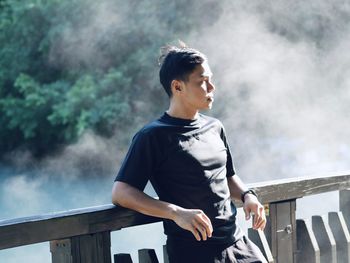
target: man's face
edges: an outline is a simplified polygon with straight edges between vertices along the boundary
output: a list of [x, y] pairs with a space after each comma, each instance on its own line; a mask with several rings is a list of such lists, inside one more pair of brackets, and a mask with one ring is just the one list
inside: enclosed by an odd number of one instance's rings
[[183, 91], [182, 94], [182, 102], [188, 107], [192, 109], [197, 110], [210, 109], [214, 100], [213, 94], [215, 87], [211, 81], [212, 73], [209, 66], [206, 61], [201, 64], [197, 66], [194, 71], [190, 74], [187, 81], [181, 81]]

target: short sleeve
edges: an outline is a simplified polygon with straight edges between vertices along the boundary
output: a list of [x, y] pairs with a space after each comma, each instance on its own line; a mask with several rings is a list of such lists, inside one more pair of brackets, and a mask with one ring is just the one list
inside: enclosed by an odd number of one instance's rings
[[231, 176], [235, 175], [235, 170], [234, 166], [233, 159], [228, 142], [226, 136], [225, 128], [224, 128], [222, 124], [221, 125], [221, 135], [220, 133], [221, 139], [222, 139], [227, 150], [227, 158], [226, 167], [227, 177], [231, 177]]
[[150, 133], [141, 131], [135, 135], [133, 139], [130, 147], [126, 156], [116, 177], [114, 181], [119, 181], [124, 182], [142, 191], [143, 191], [154, 170], [154, 159], [155, 157], [154, 146], [152, 146], [152, 141]]

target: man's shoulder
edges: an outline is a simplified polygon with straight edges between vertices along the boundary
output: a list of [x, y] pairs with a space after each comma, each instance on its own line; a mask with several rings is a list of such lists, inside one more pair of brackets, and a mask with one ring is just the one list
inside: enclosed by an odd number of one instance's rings
[[162, 130], [165, 125], [158, 119], [157, 119], [148, 123], [141, 128], [136, 134], [136, 136], [147, 137], [156, 135], [158, 132], [158, 131]]
[[159, 119], [155, 119], [157, 120], [154, 120], [150, 122], [145, 125], [144, 125], [142, 129], [140, 129], [140, 132], [145, 133], [151, 133], [155, 132], [160, 129], [161, 129], [165, 126]]
[[217, 118], [203, 114], [201, 112], [200, 117], [201, 118], [207, 123], [210, 123], [216, 125], [220, 127], [223, 127], [223, 125], [221, 121]]

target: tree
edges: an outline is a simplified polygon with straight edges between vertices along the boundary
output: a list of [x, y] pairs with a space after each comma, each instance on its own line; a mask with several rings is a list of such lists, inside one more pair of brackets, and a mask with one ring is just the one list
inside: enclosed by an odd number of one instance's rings
[[[211, 1], [171, 1], [167, 3], [161, 0], [147, 1], [119, 1], [105, 0], [101, 1], [83, 0], [2, 0], [0, 4], [0, 44], [0, 122], [0, 156], [16, 149], [28, 149], [38, 157], [55, 151], [64, 145], [74, 142], [87, 130], [91, 130], [102, 136], [110, 137], [115, 133], [129, 135], [138, 125], [155, 116], [163, 109], [167, 100], [158, 83], [156, 64], [159, 47], [178, 38], [189, 35], [200, 28], [205, 20], [200, 7]], [[215, 12], [208, 17], [215, 20]]]

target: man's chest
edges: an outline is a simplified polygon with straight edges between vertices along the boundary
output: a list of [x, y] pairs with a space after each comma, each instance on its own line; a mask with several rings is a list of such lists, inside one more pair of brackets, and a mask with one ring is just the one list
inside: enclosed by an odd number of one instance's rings
[[168, 172], [172, 173], [176, 172], [181, 173], [209, 173], [214, 170], [222, 168], [226, 165], [227, 157], [227, 150], [219, 134], [214, 130], [210, 130], [203, 133], [181, 134], [169, 134], [163, 146], [163, 155], [158, 167], [161, 172]]

